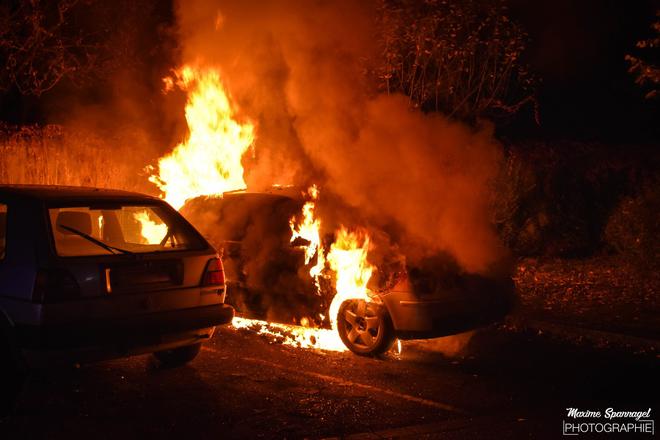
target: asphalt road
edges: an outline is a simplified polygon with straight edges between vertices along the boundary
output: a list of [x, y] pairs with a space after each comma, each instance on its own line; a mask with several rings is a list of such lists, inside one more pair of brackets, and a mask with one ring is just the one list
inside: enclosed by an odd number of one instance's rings
[[651, 419], [658, 414], [657, 357], [598, 351], [587, 347], [567, 346], [541, 337], [492, 329], [473, 335], [460, 356], [446, 356], [436, 347], [447, 343], [406, 343], [400, 356], [391, 353], [379, 359], [358, 357], [350, 353], [321, 352], [287, 347], [245, 330], [223, 328], [188, 367], [160, 370], [149, 355], [105, 362], [74, 369], [44, 371], [33, 374], [14, 413], [0, 422], [0, 438], [86, 438], [90, 439], [171, 438], [318, 438], [337, 437], [360, 438], [432, 438], [455, 439], [486, 438], [560, 438], [567, 408], [633, 410], [653, 408]]

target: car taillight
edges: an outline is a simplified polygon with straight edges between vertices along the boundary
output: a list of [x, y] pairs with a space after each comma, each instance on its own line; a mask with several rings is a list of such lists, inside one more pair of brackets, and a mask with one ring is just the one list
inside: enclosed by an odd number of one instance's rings
[[225, 284], [225, 275], [223, 266], [222, 261], [218, 258], [213, 258], [208, 261], [202, 280], [202, 286], [221, 286]]
[[34, 302], [41, 303], [50, 303], [66, 301], [80, 298], [80, 289], [77, 282], [71, 273], [62, 269], [40, 269], [36, 275], [32, 298]]

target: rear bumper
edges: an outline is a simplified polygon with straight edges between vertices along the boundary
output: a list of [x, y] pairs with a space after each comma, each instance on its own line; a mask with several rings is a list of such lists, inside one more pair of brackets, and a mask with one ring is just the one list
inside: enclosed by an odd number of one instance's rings
[[230, 323], [234, 315], [233, 307], [225, 304], [216, 304], [207, 306], [138, 315], [119, 318], [90, 321], [83, 320], [62, 325], [16, 325], [17, 346], [25, 350], [63, 350], [90, 347], [112, 346], [130, 350], [138, 347], [157, 346], [162, 342], [165, 336], [179, 334], [193, 337], [198, 329], [200, 334], [207, 333], [215, 326]]

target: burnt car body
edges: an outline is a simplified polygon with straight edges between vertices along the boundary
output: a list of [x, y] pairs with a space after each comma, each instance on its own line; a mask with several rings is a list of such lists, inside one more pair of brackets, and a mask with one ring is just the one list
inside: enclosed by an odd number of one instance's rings
[[325, 307], [323, 298], [319, 296], [309, 275], [309, 264], [305, 264], [305, 252], [303, 247], [290, 242], [291, 232], [289, 221], [294, 215], [299, 214], [304, 203], [302, 199], [288, 195], [286, 191], [276, 190], [272, 192], [254, 192], [238, 191], [225, 193], [222, 198], [214, 197], [199, 197], [188, 201], [180, 212], [221, 252], [225, 268], [228, 296], [227, 301], [245, 316], [282, 322], [299, 322], [303, 318], [312, 318], [314, 314]]
[[[16, 185], [0, 187], [0, 349], [11, 358], [36, 366], [65, 362], [84, 362], [151, 352], [164, 364], [175, 365], [190, 361], [198, 353], [201, 342], [213, 335], [215, 326], [231, 322], [234, 310], [224, 303], [225, 294], [224, 273], [216, 251], [181, 215], [160, 199], [135, 193], [91, 188]], [[155, 228], [151, 233], [151, 241], [144, 236], [147, 226]], [[14, 368], [3, 362], [3, 368]]]
[[[396, 339], [419, 339], [451, 335], [490, 324], [502, 319], [512, 308], [515, 302], [514, 286], [510, 277], [489, 277], [463, 272], [448, 255], [438, 255], [420, 260], [413, 265], [405, 263], [376, 268], [368, 286], [372, 294], [370, 301], [349, 300], [342, 304], [337, 314], [337, 325], [340, 336], [349, 349], [358, 354], [377, 354], [386, 351]], [[242, 191], [224, 194], [223, 198], [199, 198], [188, 202], [181, 212], [213, 243], [224, 250], [230, 299], [239, 310], [256, 317], [265, 317], [266, 313], [262, 308], [279, 303], [280, 310], [290, 309], [291, 314], [281, 313], [268, 317], [288, 322], [301, 316], [312, 316], [320, 310], [327, 315], [324, 324], [329, 325], [327, 311], [335, 291], [317, 293], [309, 276], [309, 265], [316, 264], [314, 260], [305, 265], [303, 250], [290, 243], [291, 233], [289, 221], [293, 215], [299, 213], [304, 201], [297, 197], [275, 190], [267, 193], [253, 193]], [[250, 278], [260, 278], [253, 271], [265, 270], [270, 275], [262, 276], [259, 283], [250, 283]], [[250, 264], [253, 257], [263, 260], [259, 265]], [[258, 256], [249, 251], [257, 246]]]
[[490, 277], [462, 272], [455, 264], [447, 263], [447, 256], [439, 255], [424, 259], [413, 266], [408, 266], [393, 286], [386, 289], [379, 289], [378, 297], [387, 308], [398, 338], [405, 339], [436, 337], [455, 334], [489, 324], [502, 318], [510, 312], [515, 302], [514, 287], [513, 281], [508, 277]]
[[437, 254], [412, 263], [397, 264], [376, 268], [369, 282], [370, 300], [348, 300], [341, 304], [337, 314], [337, 329], [342, 340], [349, 349], [357, 354], [372, 355], [387, 351], [396, 339], [425, 339], [453, 335], [488, 325], [501, 320], [511, 311], [516, 301], [513, 280], [507, 276], [489, 276], [467, 273], [461, 270], [452, 258], [445, 254]]

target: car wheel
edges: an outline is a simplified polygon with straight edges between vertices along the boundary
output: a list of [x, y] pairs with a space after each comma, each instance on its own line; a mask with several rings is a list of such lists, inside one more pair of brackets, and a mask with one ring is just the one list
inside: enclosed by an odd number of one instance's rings
[[13, 409], [23, 387], [26, 377], [26, 370], [13, 344], [10, 335], [0, 329], [0, 351], [2, 355], [0, 363], [0, 387], [3, 391], [0, 394], [0, 418], [8, 415]]
[[189, 345], [163, 351], [155, 352], [154, 355], [163, 367], [168, 368], [176, 367], [184, 365], [194, 359], [200, 351], [201, 347], [201, 343], [196, 343], [198, 344]]
[[340, 337], [349, 350], [360, 355], [377, 355], [386, 352], [392, 345], [395, 338], [391, 320], [385, 308], [378, 304], [361, 300], [348, 300], [341, 304], [337, 317], [337, 328]]

